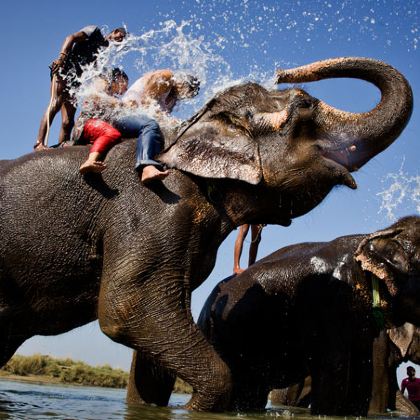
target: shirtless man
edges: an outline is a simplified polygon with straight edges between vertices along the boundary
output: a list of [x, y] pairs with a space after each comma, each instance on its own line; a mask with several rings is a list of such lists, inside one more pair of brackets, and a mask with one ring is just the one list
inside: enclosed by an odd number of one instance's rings
[[73, 126], [76, 109], [75, 99], [72, 95], [71, 90], [79, 86], [79, 79], [83, 72], [83, 68], [88, 64], [95, 62], [98, 54], [101, 49], [106, 48], [113, 42], [119, 43], [123, 41], [127, 34], [124, 27], [115, 29], [107, 35], [103, 35], [99, 27], [93, 25], [85, 27], [74, 33], [66, 37], [62, 46], [58, 57], [51, 65], [51, 99], [50, 104], [44, 114], [41, 121], [37, 139], [33, 149], [38, 150], [45, 149], [45, 139], [47, 130], [47, 126], [51, 124], [56, 114], [61, 110], [62, 122], [59, 138], [59, 143], [69, 140], [71, 131]]
[[156, 120], [147, 116], [145, 112], [155, 114], [157, 119], [170, 114], [178, 101], [184, 99], [191, 98], [198, 94], [199, 88], [199, 81], [194, 76], [177, 74], [167, 69], [154, 71], [146, 74], [132, 85], [121, 100], [132, 110], [128, 116], [117, 117], [112, 124], [116, 129], [120, 131], [123, 137], [137, 137], [136, 170], [139, 174], [142, 183], [146, 184], [151, 181], [164, 179], [168, 175], [168, 171], [163, 170], [162, 165], [154, 159], [163, 147], [164, 140], [158, 124]]

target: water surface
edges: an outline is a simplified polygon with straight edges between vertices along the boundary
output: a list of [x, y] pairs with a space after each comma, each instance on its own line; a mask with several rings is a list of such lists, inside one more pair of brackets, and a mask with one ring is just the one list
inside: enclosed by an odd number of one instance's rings
[[[125, 390], [121, 390], [91, 387], [85, 387], [58, 385], [31, 384], [23, 382], [0, 380], [0, 419], [37, 419], [117, 420], [213, 420], [231, 420], [235, 419], [260, 420], [273, 418], [294, 418], [298, 420], [309, 419], [309, 410], [293, 409], [293, 412], [284, 407], [270, 407], [263, 413], [226, 413], [220, 414], [191, 412], [181, 408], [190, 396], [179, 394], [173, 394], [170, 401], [170, 407], [166, 408], [150, 407], [136, 407], [128, 406], [125, 402]], [[321, 418], [325, 420], [329, 420], [326, 416]], [[382, 419], [392, 418], [389, 416]]]

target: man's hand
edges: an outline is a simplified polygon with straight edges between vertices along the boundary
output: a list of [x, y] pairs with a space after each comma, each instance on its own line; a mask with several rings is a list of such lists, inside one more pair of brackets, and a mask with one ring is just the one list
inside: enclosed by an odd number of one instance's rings
[[52, 62], [50, 66], [52, 74], [57, 74], [60, 69], [64, 66], [67, 56], [66, 54], [61, 53], [59, 57], [55, 60]]

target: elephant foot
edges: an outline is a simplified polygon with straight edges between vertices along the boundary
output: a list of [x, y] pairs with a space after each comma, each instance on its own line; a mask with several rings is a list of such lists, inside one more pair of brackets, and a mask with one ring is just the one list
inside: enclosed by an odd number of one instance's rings
[[193, 395], [189, 402], [185, 406], [186, 409], [196, 411], [221, 412], [228, 409], [230, 398], [229, 399], [230, 394], [222, 395], [217, 398], [210, 398], [209, 396], [205, 396], [194, 394]]

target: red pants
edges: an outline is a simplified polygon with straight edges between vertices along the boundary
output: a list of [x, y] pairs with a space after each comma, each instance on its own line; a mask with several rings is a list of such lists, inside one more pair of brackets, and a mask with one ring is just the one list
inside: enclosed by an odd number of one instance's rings
[[101, 154], [105, 153], [120, 141], [121, 137], [121, 133], [116, 129], [106, 122], [101, 120], [95, 119], [90, 119], [85, 122], [83, 133], [83, 137], [87, 140], [93, 145], [89, 153], [97, 152]]

